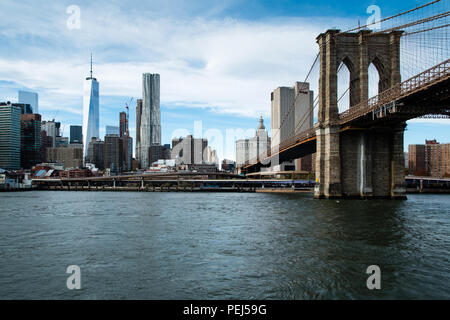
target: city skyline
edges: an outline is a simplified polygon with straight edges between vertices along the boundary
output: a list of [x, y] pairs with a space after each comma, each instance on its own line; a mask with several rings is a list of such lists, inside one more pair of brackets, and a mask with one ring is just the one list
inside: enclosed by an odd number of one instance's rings
[[[373, 1], [355, 2], [351, 5], [337, 3], [330, 7], [327, 1], [317, 1], [314, 6], [291, 1], [281, 4], [272, 1], [261, 7], [257, 2], [246, 3], [235, 1], [206, 5], [205, 1], [187, 5], [183, 11], [178, 10], [178, 1], [169, 2], [164, 7], [144, 4], [140, 12], [131, 12], [119, 4], [81, 4], [81, 29], [67, 29], [66, 22], [69, 17], [63, 4], [51, 5], [44, 1], [38, 10], [47, 10], [49, 19], [38, 19], [31, 25], [25, 23], [6, 37], [9, 26], [0, 21], [5, 33], [0, 35], [2, 42], [13, 48], [19, 44], [29, 49], [38, 48], [38, 53], [30, 57], [24, 49], [13, 58], [0, 53], [0, 95], [2, 101], [16, 101], [18, 89], [39, 92], [41, 120], [57, 119], [68, 126], [82, 124], [82, 81], [86, 72], [86, 57], [92, 50], [96, 56], [96, 75], [103, 82], [100, 106], [100, 137], [105, 136], [105, 125], [117, 125], [117, 112], [124, 111], [124, 105], [131, 97], [140, 98], [140, 74], [147, 72], [163, 74], [161, 98], [162, 143], [169, 143], [176, 129], [185, 129], [193, 133], [194, 121], [202, 120], [204, 129], [254, 129], [254, 121], [262, 114], [270, 132], [270, 92], [280, 86], [290, 86], [296, 81], [302, 81], [317, 51], [316, 36], [328, 27], [341, 26], [353, 27], [368, 18], [367, 8]], [[411, 120], [405, 135], [405, 145], [419, 143], [427, 138], [435, 138], [445, 142], [450, 120]], [[400, 1], [393, 4], [386, 1], [376, 1], [383, 17], [411, 7], [411, 1]], [[24, 15], [30, 10], [26, 1], [22, 4], [5, 1], [0, 17], [5, 21], [9, 11]], [[145, 35], [135, 30], [135, 24], [119, 18], [123, 15], [141, 17], [138, 30], [152, 30]], [[226, 150], [215, 146], [222, 158], [235, 159], [234, 147]], [[130, 135], [136, 137], [134, 112], [130, 112]], [[103, 5], [110, 9], [109, 19], [94, 9]], [[164, 22], [163, 17], [184, 22], [175, 24]], [[20, 40], [27, 36], [37, 40], [32, 44]], [[238, 52], [231, 51], [232, 47], [240, 47]], [[317, 84], [312, 82], [312, 90], [316, 91]], [[91, 30], [93, 34], [89, 37], [85, 30]], [[266, 40], [269, 37], [273, 41], [269, 46]], [[119, 29], [114, 21], [121, 21]], [[258, 53], [262, 50], [266, 53], [263, 57]], [[102, 39], [100, 45], [95, 39]], [[244, 6], [252, 10], [242, 10]], [[192, 38], [193, 43], [185, 42]]]

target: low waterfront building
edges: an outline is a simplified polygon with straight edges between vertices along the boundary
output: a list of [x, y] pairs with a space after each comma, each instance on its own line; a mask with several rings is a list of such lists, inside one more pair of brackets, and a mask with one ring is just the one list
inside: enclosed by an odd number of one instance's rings
[[231, 160], [224, 159], [222, 162], [221, 166], [221, 170], [224, 171], [231, 172], [231, 173], [235, 171], [236, 167], [236, 162]]

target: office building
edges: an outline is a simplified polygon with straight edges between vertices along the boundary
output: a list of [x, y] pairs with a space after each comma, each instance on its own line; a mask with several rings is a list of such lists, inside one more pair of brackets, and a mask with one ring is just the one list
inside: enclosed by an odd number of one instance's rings
[[113, 134], [105, 136], [104, 147], [104, 168], [109, 169], [113, 172], [117, 173], [122, 171], [123, 157], [123, 142], [118, 135]]
[[[286, 140], [297, 134], [313, 127], [313, 107], [314, 95], [310, 88], [309, 83], [296, 82], [294, 87], [280, 87], [274, 90], [271, 94], [271, 148], [279, 148], [281, 143]], [[301, 162], [287, 162], [280, 164], [275, 163], [272, 167], [272, 171], [288, 171], [296, 169], [300, 170]]]
[[12, 104], [21, 108], [21, 114], [33, 114], [33, 110], [30, 104], [16, 103], [17, 104]]
[[159, 160], [166, 160], [166, 150], [164, 146], [160, 145], [154, 145], [149, 147], [149, 156], [150, 166]]
[[97, 169], [102, 170], [104, 169], [104, 142], [99, 139], [94, 137], [94, 139], [93, 137], [88, 145], [88, 154], [86, 160], [86, 164], [90, 164], [94, 165]]
[[29, 91], [24, 91], [20, 90], [18, 93], [18, 102], [21, 104], [27, 104], [31, 106], [32, 113], [39, 114], [38, 95], [37, 93]]
[[120, 138], [122, 141], [123, 148], [122, 155], [123, 160], [122, 169], [124, 171], [131, 171], [132, 167], [133, 140], [130, 136], [129, 129], [129, 123], [128, 114], [125, 112], [120, 112], [119, 117], [119, 129]]
[[60, 122], [55, 122], [55, 120], [51, 120], [53, 121], [42, 121], [41, 124], [41, 131], [45, 131], [47, 137], [51, 137], [52, 141], [52, 146], [55, 147], [56, 145], [56, 138], [61, 136], [60, 135], [60, 126], [61, 126]]
[[71, 125], [70, 128], [70, 144], [81, 144], [83, 143], [82, 134], [82, 126], [75, 125]]
[[93, 77], [92, 66], [92, 54], [91, 56], [91, 63], [90, 76], [86, 79], [84, 83], [83, 106], [83, 146], [84, 144], [83, 158], [87, 157], [89, 143], [94, 137], [99, 138], [99, 83], [96, 78]]
[[189, 135], [184, 138], [176, 138], [172, 140], [172, 147], [171, 158], [177, 160], [177, 164], [184, 164], [189, 165], [198, 164], [202, 164], [206, 163], [205, 151], [208, 145], [208, 141], [205, 139], [196, 139], [191, 135]]
[[236, 141], [236, 166], [238, 167], [242, 167], [246, 165], [249, 161], [249, 139], [240, 139]]
[[69, 144], [69, 139], [70, 138], [66, 137], [57, 136], [55, 140], [55, 147], [67, 147]]
[[120, 137], [122, 137], [126, 135], [129, 135], [128, 124], [128, 120], [127, 113], [125, 112], [120, 112], [119, 118], [120, 120], [119, 119], [120, 126], [119, 124], [120, 130]]
[[143, 82], [142, 86], [143, 91], [142, 108], [140, 111], [140, 122], [139, 127], [140, 131], [139, 138], [139, 146], [140, 152], [139, 159], [141, 164], [141, 168], [147, 168], [150, 166], [149, 151], [150, 146], [161, 145], [161, 132], [160, 109], [160, 74], [153, 74], [145, 73], [143, 76]]
[[8, 102], [9, 103], [0, 103], [0, 168], [6, 170], [15, 170], [20, 169], [21, 161], [20, 153], [21, 145], [21, 107], [15, 106]]
[[141, 148], [140, 149], [141, 142], [140, 134], [141, 130], [140, 126], [141, 124], [142, 104], [142, 99], [137, 99], [136, 106], [136, 136], [135, 155], [136, 159], [140, 164]]
[[408, 152], [408, 161], [409, 173], [418, 176], [428, 176], [440, 178], [450, 177], [450, 144], [441, 144], [435, 140], [426, 140], [424, 145], [409, 145]]
[[106, 126], [105, 129], [105, 135], [115, 135], [119, 136], [120, 134], [120, 128], [117, 126]]
[[81, 168], [83, 165], [83, 148], [56, 147], [47, 148], [46, 153], [46, 162], [51, 163], [56, 163], [62, 165], [64, 169], [73, 168]]
[[47, 162], [46, 157], [47, 153], [47, 149], [50, 148], [54, 147], [53, 142], [53, 137], [47, 135], [46, 131], [42, 130], [42, 125], [41, 127], [41, 154], [42, 160], [43, 162]]
[[271, 140], [268, 136], [268, 133], [264, 125], [264, 121], [261, 115], [259, 121], [258, 126], [254, 137], [247, 139], [241, 139], [236, 141], [236, 167], [242, 167], [248, 162], [256, 162], [260, 160], [265, 158], [269, 149], [271, 145]]
[[22, 114], [20, 120], [21, 118], [21, 167], [24, 169], [30, 169], [37, 164], [42, 163], [41, 150], [41, 143], [42, 139], [41, 134], [41, 116], [38, 114]]
[[219, 159], [217, 153], [217, 151], [213, 149], [209, 146], [207, 146], [205, 150], [204, 159], [203, 163], [204, 162], [206, 164], [212, 164], [217, 166], [215, 167], [219, 167]]

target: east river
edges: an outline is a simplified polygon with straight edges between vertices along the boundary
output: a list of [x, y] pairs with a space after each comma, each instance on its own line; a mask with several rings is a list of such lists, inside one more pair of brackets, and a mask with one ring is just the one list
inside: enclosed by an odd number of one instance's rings
[[[363, 200], [313, 200], [311, 194], [205, 193], [84, 192], [34, 191], [13, 193], [0, 193], [0, 299], [378, 299], [450, 299], [450, 195], [408, 195], [409, 201]], [[68, 290], [66, 268], [72, 265], [79, 266], [81, 274], [81, 290]], [[379, 265], [381, 273], [381, 290], [367, 289], [367, 268], [372, 265]]]

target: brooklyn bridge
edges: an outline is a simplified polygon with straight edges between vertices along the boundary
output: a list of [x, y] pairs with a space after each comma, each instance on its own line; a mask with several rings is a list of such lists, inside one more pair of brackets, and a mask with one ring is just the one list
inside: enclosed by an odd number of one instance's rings
[[[259, 157], [248, 161], [243, 169], [246, 174], [260, 171], [262, 167], [267, 167], [316, 153], [315, 177], [316, 181], [314, 194], [316, 198], [381, 198], [404, 199], [406, 195], [403, 145], [406, 121], [416, 118], [450, 118], [450, 62], [448, 28], [450, 11], [443, 1], [434, 1], [424, 5], [351, 30], [341, 31], [336, 29], [328, 30], [317, 37], [319, 51], [304, 82], [309, 81], [317, 69], [319, 81], [318, 93], [313, 110], [316, 122], [310, 130], [297, 132], [307, 117], [298, 120], [288, 137]], [[369, 66], [374, 66], [378, 75], [377, 94], [370, 97]], [[342, 69], [347, 69], [349, 75], [348, 88], [338, 91], [339, 79]], [[297, 99], [303, 92], [299, 90], [290, 109], [284, 117], [280, 127], [286, 126], [286, 120], [293, 111]], [[339, 105], [343, 97], [349, 100], [348, 110], [340, 110]], [[280, 129], [271, 136], [279, 134]]]

